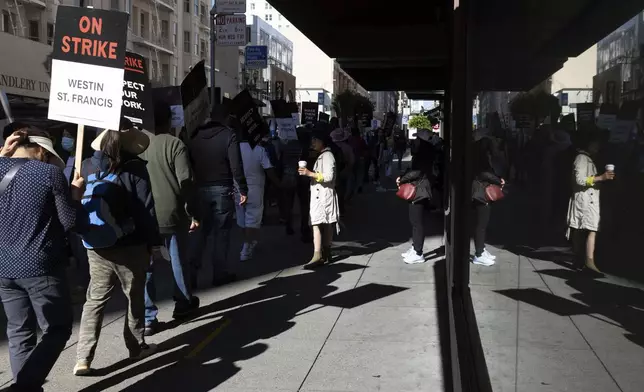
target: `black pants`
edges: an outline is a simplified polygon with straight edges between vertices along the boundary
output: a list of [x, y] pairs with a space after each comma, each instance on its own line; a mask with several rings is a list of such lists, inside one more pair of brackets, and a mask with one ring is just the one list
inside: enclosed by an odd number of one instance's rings
[[365, 183], [369, 181], [369, 171], [372, 164], [374, 167], [374, 181], [379, 181], [380, 174], [379, 171], [380, 171], [379, 164], [379, 159], [376, 157], [370, 157], [366, 159], [365, 170]]
[[[71, 335], [73, 319], [71, 301], [67, 279], [64, 270], [54, 275], [21, 279], [8, 279], [0, 278], [0, 294], [7, 319], [7, 335], [9, 344], [10, 360], [15, 385], [18, 390], [33, 391], [41, 391], [46, 378], [59, 357]], [[37, 330], [38, 326], [43, 333], [39, 344], [37, 338]]]
[[310, 194], [310, 181], [306, 178], [297, 178], [296, 186], [292, 188], [286, 188], [282, 190], [280, 204], [280, 214], [287, 227], [292, 227], [293, 221], [292, 223], [293, 208], [296, 195], [298, 199], [300, 212], [300, 226], [301, 234], [307, 237], [311, 235], [311, 230], [309, 224]]
[[424, 228], [424, 219], [425, 203], [422, 202], [418, 203], [409, 203], [409, 217], [412, 228], [412, 241], [414, 249], [418, 255], [423, 255], [423, 250], [425, 237]]
[[475, 254], [477, 257], [481, 256], [485, 248], [485, 243], [486, 233], [487, 227], [489, 223], [491, 213], [490, 204], [485, 204], [474, 200], [475, 223], [474, 230], [474, 234]]

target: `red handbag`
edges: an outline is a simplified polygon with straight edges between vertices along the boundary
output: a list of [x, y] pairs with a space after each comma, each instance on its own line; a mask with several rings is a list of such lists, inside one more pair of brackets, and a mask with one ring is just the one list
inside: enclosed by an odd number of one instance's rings
[[485, 189], [485, 197], [488, 202], [495, 202], [500, 200], [504, 198], [505, 196], [502, 187], [499, 186], [494, 184], [489, 184]]
[[400, 185], [398, 190], [396, 194], [398, 197], [406, 201], [412, 201], [415, 199], [416, 195], [416, 187], [414, 184], [410, 183], [406, 183]]

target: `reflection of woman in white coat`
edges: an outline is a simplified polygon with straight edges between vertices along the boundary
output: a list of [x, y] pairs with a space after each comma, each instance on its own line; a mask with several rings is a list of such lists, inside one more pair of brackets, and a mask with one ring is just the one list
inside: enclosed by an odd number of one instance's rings
[[600, 272], [596, 266], [594, 259], [596, 235], [600, 224], [600, 192], [598, 188], [599, 183], [614, 179], [614, 172], [607, 172], [598, 176], [596, 167], [591, 157], [599, 151], [599, 142], [593, 138], [589, 136], [590, 140], [583, 150], [579, 150], [574, 162], [573, 173], [573, 193], [570, 200], [567, 219], [569, 229], [571, 233], [577, 268], [585, 267], [595, 272]]
[[325, 131], [315, 131], [312, 136], [312, 148], [319, 153], [313, 172], [305, 168], [299, 168], [299, 174], [310, 177], [311, 181], [310, 214], [310, 222], [313, 227], [314, 251], [313, 259], [306, 266], [310, 268], [319, 266], [332, 260], [330, 252], [333, 236], [334, 226], [339, 222], [339, 205], [335, 186], [337, 175], [335, 158], [329, 147], [329, 138]]

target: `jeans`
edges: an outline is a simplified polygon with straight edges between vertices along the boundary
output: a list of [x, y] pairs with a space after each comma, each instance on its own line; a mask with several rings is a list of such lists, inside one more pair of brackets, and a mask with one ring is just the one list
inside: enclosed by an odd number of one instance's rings
[[424, 229], [424, 217], [425, 203], [409, 203], [409, 217], [412, 228], [412, 239], [413, 247], [417, 255], [423, 255], [424, 242], [425, 238]]
[[230, 268], [228, 260], [228, 256], [230, 244], [230, 232], [232, 227], [235, 208], [233, 197], [233, 187], [232, 186], [207, 186], [199, 188], [200, 204], [199, 202], [200, 215], [203, 220], [201, 227], [197, 232], [191, 235], [191, 267], [196, 270], [201, 268], [202, 256], [206, 239], [211, 236], [213, 237], [214, 247], [214, 254], [212, 258], [213, 270], [213, 276], [220, 274], [225, 275], [229, 273]]
[[[47, 276], [19, 279], [8, 279], [0, 278], [0, 294], [7, 319], [7, 334], [9, 346], [10, 360], [14, 381], [18, 390], [30, 390], [41, 391], [46, 378], [62, 352], [72, 332], [73, 316], [68, 284], [64, 271], [60, 271]], [[41, 342], [37, 341], [37, 326], [43, 331]]]
[[485, 249], [485, 240], [487, 227], [490, 219], [491, 211], [489, 204], [485, 204], [474, 200], [475, 220], [474, 236], [475, 252], [475, 256], [480, 257]]
[[[174, 291], [175, 311], [189, 307], [191, 303], [191, 292], [189, 286], [189, 275], [190, 271], [187, 267], [187, 231], [169, 234], [163, 234], [165, 245], [168, 250], [174, 279]], [[149, 268], [146, 275], [145, 294], [145, 324], [150, 325], [157, 321], [158, 309], [154, 302], [156, 301], [156, 289], [154, 279], [154, 268], [155, 260], [151, 260]]]
[[149, 265], [150, 255], [146, 245], [137, 245], [136, 246], [118, 247], [88, 251], [90, 270], [90, 281], [82, 314], [77, 349], [77, 360], [91, 364], [94, 357], [102, 326], [105, 308], [112, 296], [116, 280], [120, 281], [120, 286], [128, 301], [123, 333], [125, 344], [131, 356], [138, 356], [141, 351], [141, 346], [145, 343], [144, 336], [144, 323], [145, 307], [144, 303], [146, 271]]

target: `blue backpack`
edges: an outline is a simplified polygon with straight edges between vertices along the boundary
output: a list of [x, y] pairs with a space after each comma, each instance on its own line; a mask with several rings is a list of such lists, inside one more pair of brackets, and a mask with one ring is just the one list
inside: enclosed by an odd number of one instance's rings
[[88, 212], [90, 225], [89, 230], [82, 235], [83, 244], [86, 249], [99, 249], [112, 247], [122, 238], [134, 232], [135, 228], [134, 220], [128, 212], [126, 201], [129, 196], [123, 186], [118, 174], [110, 173], [108, 174], [98, 171], [87, 176], [85, 190], [81, 202], [84, 208]]

